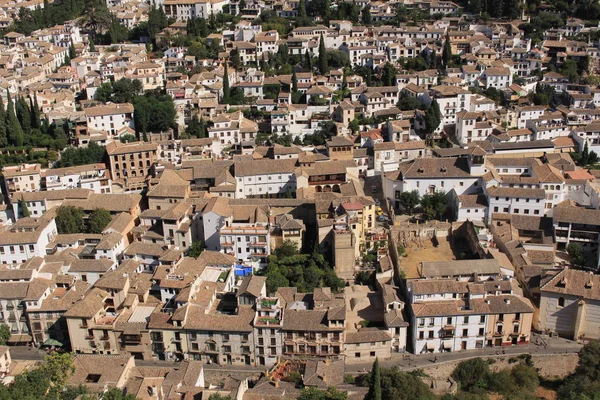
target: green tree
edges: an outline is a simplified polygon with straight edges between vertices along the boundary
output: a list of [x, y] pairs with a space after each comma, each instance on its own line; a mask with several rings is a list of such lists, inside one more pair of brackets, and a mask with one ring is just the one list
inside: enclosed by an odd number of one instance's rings
[[292, 91], [293, 93], [297, 93], [298, 91], [298, 82], [295, 69], [294, 68], [292, 75]]
[[421, 202], [421, 198], [418, 190], [414, 189], [416, 190], [401, 193], [399, 200], [401, 204], [408, 214], [412, 214], [415, 207]]
[[144, 136], [148, 132], [165, 132], [175, 126], [175, 121], [176, 113], [174, 103], [172, 97], [165, 94], [152, 92], [148, 92], [143, 96], [137, 96], [134, 100], [134, 120], [136, 131]]
[[96, 52], [96, 50], [95, 46], [94, 41], [90, 39], [89, 44], [89, 51], [92, 52]]
[[504, 0], [504, 13], [503, 11], [504, 16], [512, 20], [520, 17], [521, 7], [521, 2], [518, 0]]
[[367, 26], [371, 25], [373, 21], [372, 20], [372, 16], [370, 11], [370, 7], [371, 6], [367, 5], [363, 8], [362, 13], [362, 23]]
[[95, 39], [98, 33], [102, 33], [109, 29], [112, 19], [112, 15], [108, 9], [107, 4], [104, 0], [86, 0], [84, 3], [83, 12], [81, 16], [80, 23], [89, 33], [90, 31], [91, 40], [95, 42]]
[[582, 246], [578, 243], [572, 242], [567, 247], [567, 251], [571, 258], [571, 260], [573, 264], [578, 266], [582, 266], [585, 264], [585, 260]]
[[452, 50], [449, 36], [447, 35], [445, 40], [444, 43], [442, 54], [442, 60], [444, 67], [448, 67], [452, 58]]
[[6, 345], [9, 340], [11, 336], [11, 334], [9, 326], [5, 324], [0, 324], [0, 345]]
[[208, 400], [232, 400], [230, 396], [224, 396], [217, 392], [218, 393], [214, 393], [209, 396]]
[[574, 83], [578, 83], [579, 81], [578, 65], [575, 61], [570, 59], [566, 59], [561, 65], [560, 72], [569, 79], [569, 82]]
[[57, 210], [56, 220], [57, 229], [59, 234], [67, 234], [84, 233], [85, 231], [84, 212], [82, 208], [71, 206], [60, 206]]
[[368, 393], [365, 400], [382, 400], [381, 376], [381, 372], [378, 359], [377, 357], [373, 364], [371, 373], [369, 389]]
[[100, 234], [106, 227], [112, 219], [112, 217], [109, 211], [103, 208], [97, 208], [91, 212], [87, 224], [88, 228], [88, 232], [94, 234]]
[[129, 103], [133, 101], [136, 96], [140, 95], [143, 91], [143, 85], [140, 80], [135, 79], [121, 78], [121, 79], [112, 83], [112, 91], [111, 100], [116, 103]]
[[7, 146], [8, 142], [7, 133], [7, 116], [4, 107], [3, 101], [0, 101], [0, 147], [4, 147]]
[[399, 100], [396, 106], [401, 110], [415, 110], [421, 108], [422, 104], [417, 98], [412, 96], [404, 91], [400, 92]]
[[436, 192], [436, 193], [423, 196], [421, 200], [421, 205], [423, 209], [423, 213], [426, 219], [441, 219], [447, 209], [447, 204], [448, 202], [446, 193], [442, 192]]
[[70, 376], [75, 372], [74, 362], [71, 353], [54, 353], [45, 357], [44, 362], [41, 368], [44, 374], [55, 388], [62, 390]]
[[460, 362], [453, 372], [452, 377], [458, 382], [460, 390], [469, 391], [476, 389], [486, 389], [489, 384], [490, 375], [489, 364], [484, 360], [480, 358], [476, 358]]
[[230, 51], [230, 59], [234, 70], [238, 70], [242, 65], [242, 64], [239, 51], [236, 47]]
[[326, 390], [322, 390], [315, 387], [305, 387], [298, 398], [298, 400], [346, 400], [348, 397], [347, 393], [340, 391], [333, 387], [330, 387]]
[[31, 114], [30, 118], [31, 122], [31, 127], [37, 129], [41, 128], [41, 111], [38, 104], [37, 99], [37, 95], [34, 94], [34, 98], [32, 99], [30, 95], [29, 98], [30, 108]]
[[29, 107], [27, 103], [23, 97], [19, 97], [16, 102], [15, 107], [16, 114], [20, 125], [25, 135], [28, 136], [31, 132], [31, 113]]
[[228, 67], [227, 62], [226, 60], [225, 65], [223, 79], [223, 97], [222, 102], [225, 104], [229, 104], [230, 100], [230, 89], [229, 84]]
[[492, 5], [490, 10], [489, 11], [490, 15], [495, 18], [500, 18], [502, 15], [504, 11], [504, 4], [503, 0], [497, 0], [492, 2]]
[[99, 145], [94, 142], [90, 142], [87, 148], [76, 148], [70, 147], [64, 150], [61, 155], [60, 160], [57, 161], [56, 168], [60, 168], [80, 165], [93, 164], [103, 162], [106, 155], [106, 151], [105, 147]]
[[[426, 384], [422, 381], [418, 373], [401, 372], [397, 367], [392, 368], [381, 368], [381, 386], [382, 400], [433, 400], [437, 399]], [[357, 378], [357, 383], [363, 386], [370, 386], [372, 372]], [[370, 398], [367, 395], [366, 399]]]
[[105, 82], [100, 85], [96, 90], [95, 94], [94, 95], [95, 99], [102, 102], [106, 102], [111, 101], [113, 92], [112, 88], [112, 84], [109, 82]]
[[537, 388], [539, 386], [540, 382], [537, 372], [533, 367], [520, 363], [513, 367], [511, 371], [511, 375], [515, 381], [517, 387], [521, 390], [525, 390], [529, 392], [534, 392]]
[[113, 387], [102, 395], [102, 400], [136, 400], [136, 399], [135, 395], [131, 393], [125, 394], [124, 395], [123, 389], [115, 387]]
[[76, 58], [77, 54], [76, 53], [75, 47], [73, 41], [71, 40], [69, 48], [69, 57], [72, 59]]
[[6, 120], [7, 132], [8, 144], [18, 147], [22, 146], [24, 143], [24, 134], [21, 126], [17, 118], [14, 105], [9, 92], [7, 88], [7, 105]]
[[328, 63], [325, 44], [323, 34], [321, 34], [320, 37], [319, 45], [318, 66], [319, 71], [321, 75], [326, 75], [329, 71]]
[[206, 138], [206, 127], [203, 119], [199, 119], [197, 115], [193, 115], [188, 126], [186, 130], [189, 135], [194, 137], [201, 138]]
[[197, 241], [192, 243], [187, 252], [187, 255], [190, 257], [196, 258], [200, 256], [203, 251], [205, 250], [205, 246], [203, 242], [201, 241]]
[[427, 133], [431, 134], [435, 132], [435, 131], [439, 126], [441, 122], [441, 114], [438, 102], [434, 99], [427, 110], [424, 118], [426, 127]]
[[396, 79], [397, 71], [395, 67], [390, 63], [388, 62], [383, 66], [381, 81], [382, 79], [383, 86], [396, 86]]
[[304, 58], [303, 69], [307, 71], [312, 72], [312, 58], [308, 50], [307, 50], [304, 55]]
[[24, 218], [29, 217], [31, 215], [26, 203], [23, 199], [20, 199], [19, 202], [19, 209], [21, 210], [21, 214]]
[[168, 26], [168, 20], [166, 15], [161, 4], [158, 8], [154, 7], [154, 1], [153, 6], [148, 15], [148, 32], [150, 39], [154, 41], [156, 39], [156, 35]]

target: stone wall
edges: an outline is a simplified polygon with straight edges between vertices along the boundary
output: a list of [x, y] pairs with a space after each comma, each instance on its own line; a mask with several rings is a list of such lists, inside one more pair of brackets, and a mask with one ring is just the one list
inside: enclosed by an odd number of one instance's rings
[[[545, 378], [559, 377], [562, 378], [574, 372], [578, 361], [578, 354], [573, 353], [567, 354], [532, 355], [532, 360], [540, 375]], [[455, 368], [462, 360], [458, 360], [441, 364], [433, 364], [422, 369], [424, 373], [433, 378], [443, 380], [447, 380], [450, 376]], [[509, 359], [519, 357], [516, 355], [504, 355], [500, 356], [485, 356], [481, 358], [487, 359], [490, 358], [497, 361], [489, 366], [494, 373], [506, 368], [510, 368], [516, 364], [507, 362]]]

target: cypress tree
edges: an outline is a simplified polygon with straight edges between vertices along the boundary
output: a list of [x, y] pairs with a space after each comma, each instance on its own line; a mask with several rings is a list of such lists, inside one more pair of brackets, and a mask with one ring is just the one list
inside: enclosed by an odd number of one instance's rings
[[381, 373], [378, 359], [377, 357], [373, 364], [370, 380], [369, 389], [368, 393], [365, 400], [382, 400], [381, 377]]
[[442, 58], [444, 66], [445, 67], [447, 67], [452, 57], [452, 51], [449, 37], [448, 34], [444, 43], [442, 54]]
[[23, 131], [16, 116], [15, 111], [14, 105], [11, 98], [10, 93], [7, 88], [7, 113], [6, 117], [7, 133], [8, 141], [9, 145], [19, 147], [23, 145], [24, 141], [24, 136]]
[[7, 139], [6, 122], [6, 114], [3, 101], [0, 100], [0, 147], [5, 147], [8, 143]]
[[94, 41], [90, 39], [89, 46], [89, 51], [92, 52], [96, 52], [96, 50], [95, 46]]
[[15, 107], [17, 118], [22, 129], [25, 134], [31, 134], [31, 112], [27, 103], [23, 97], [19, 97], [19, 98], [16, 102]]
[[227, 62], [226, 60], [225, 65], [223, 80], [223, 99], [222, 99], [224, 104], [228, 104], [230, 100], [230, 89], [229, 85], [228, 68]]
[[295, 69], [293, 70], [292, 79], [292, 92], [295, 93], [298, 91], [298, 82]]
[[328, 72], [328, 64], [326, 51], [323, 34], [321, 34], [320, 37], [319, 49], [318, 64], [319, 71], [322, 75], [326, 75]]
[[20, 200], [19, 201], [19, 207], [21, 210], [22, 215], [24, 218], [29, 217], [30, 217], [30, 211], [29, 211], [25, 201], [22, 199]]
[[70, 59], [74, 59], [76, 56], [76, 52], [73, 41], [71, 40], [69, 48], [69, 57]]
[[306, 20], [307, 16], [305, 5], [305, 1], [304, 0], [300, 0], [298, 10], [298, 17], [299, 19]]
[[580, 160], [581, 167], [582, 166], [586, 166], [589, 162], [589, 152], [588, 143], [586, 140], [585, 144]]
[[305, 69], [309, 71], [312, 71], [312, 60], [308, 50], [307, 50], [305, 54]]
[[35, 101], [30, 95], [29, 98], [31, 117], [31, 127], [35, 129], [36, 128], [40, 128], [41, 126], [41, 119], [40, 110], [37, 101], [37, 96], [34, 94]]

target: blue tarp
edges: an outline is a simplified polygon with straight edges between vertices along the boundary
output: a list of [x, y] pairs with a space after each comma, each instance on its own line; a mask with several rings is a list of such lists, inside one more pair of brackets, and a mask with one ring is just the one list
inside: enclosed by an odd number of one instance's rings
[[247, 276], [252, 275], [252, 267], [243, 265], [235, 265], [235, 275], [238, 276]]

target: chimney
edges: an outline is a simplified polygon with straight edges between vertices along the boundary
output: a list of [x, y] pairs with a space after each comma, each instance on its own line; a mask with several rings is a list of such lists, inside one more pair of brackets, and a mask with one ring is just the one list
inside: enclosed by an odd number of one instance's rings
[[490, 304], [490, 299], [487, 299], [486, 297], [485, 302], [486, 304]]
[[507, 304], [510, 304], [510, 300], [511, 299], [507, 298], [503, 301]]

